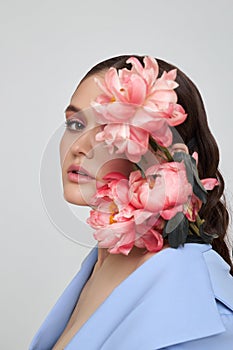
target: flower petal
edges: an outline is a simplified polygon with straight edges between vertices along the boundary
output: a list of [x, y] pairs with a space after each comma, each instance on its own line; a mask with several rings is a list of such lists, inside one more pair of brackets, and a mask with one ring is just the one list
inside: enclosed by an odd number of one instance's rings
[[212, 190], [215, 186], [219, 185], [219, 183], [217, 179], [213, 178], [204, 178], [206, 179], [201, 179], [201, 182], [205, 189], [208, 190]]

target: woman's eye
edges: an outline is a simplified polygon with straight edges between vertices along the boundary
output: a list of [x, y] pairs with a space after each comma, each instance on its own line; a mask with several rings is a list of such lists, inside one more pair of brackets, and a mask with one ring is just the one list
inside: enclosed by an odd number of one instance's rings
[[72, 131], [80, 131], [84, 129], [85, 127], [85, 125], [80, 120], [68, 119], [70, 120], [66, 120], [65, 123], [66, 129], [68, 129]]

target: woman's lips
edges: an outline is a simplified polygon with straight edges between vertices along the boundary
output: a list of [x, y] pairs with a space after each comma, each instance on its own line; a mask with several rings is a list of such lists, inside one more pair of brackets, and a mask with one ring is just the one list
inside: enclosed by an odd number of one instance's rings
[[91, 181], [95, 180], [85, 169], [78, 165], [77, 165], [74, 164], [69, 167], [67, 172], [68, 174], [68, 178], [71, 182], [80, 183], [87, 183]]

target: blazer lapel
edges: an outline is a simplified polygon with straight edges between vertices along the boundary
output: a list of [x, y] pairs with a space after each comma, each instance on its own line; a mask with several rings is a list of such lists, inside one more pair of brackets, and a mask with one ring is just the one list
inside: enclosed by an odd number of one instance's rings
[[233, 278], [229, 271], [229, 266], [214, 250], [210, 250], [206, 252], [205, 251], [204, 256], [205, 260], [208, 267], [210, 278], [213, 288], [216, 299], [217, 299], [231, 310], [233, 311]]
[[94, 265], [97, 259], [97, 248], [94, 248], [88, 255], [82, 264], [81, 269], [76, 275], [67, 287], [51, 310], [43, 323], [34, 337], [30, 346], [29, 350], [50, 350], [56, 342], [59, 337], [62, 333], [67, 324], [81, 292], [83, 287], [84, 286], [92, 271]]
[[186, 245], [177, 249], [168, 248], [154, 255], [136, 270], [113, 291], [72, 339], [65, 349], [70, 350], [84, 349], [93, 350], [111, 350], [117, 347], [122, 350], [135, 349], [160, 349], [164, 347], [225, 332], [225, 329], [218, 312], [206, 262], [202, 253], [211, 250], [211, 245], [191, 244]]

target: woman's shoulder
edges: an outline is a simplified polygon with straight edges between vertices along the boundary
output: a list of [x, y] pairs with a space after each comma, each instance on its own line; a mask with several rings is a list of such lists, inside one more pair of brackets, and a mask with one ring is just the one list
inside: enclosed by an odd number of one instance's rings
[[211, 245], [207, 244], [189, 243], [176, 249], [172, 248], [165, 249], [159, 258], [156, 265], [166, 274], [167, 283], [173, 283], [173, 293], [178, 297], [183, 289], [186, 289], [189, 294], [187, 294], [187, 298], [190, 293], [195, 297], [203, 299], [209, 299], [213, 296], [223, 306], [218, 309], [221, 314], [225, 308], [233, 312], [233, 277], [230, 273], [230, 267], [218, 253], [212, 249]]
[[[117, 343], [121, 349], [141, 349], [142, 344], [146, 344], [148, 349], [159, 349], [164, 348], [179, 349], [179, 344], [186, 345], [181, 349], [219, 349], [208, 345], [212, 342], [218, 344], [219, 348], [226, 350], [231, 349], [227, 344], [228, 338], [232, 345], [233, 337], [233, 280], [229, 272], [229, 267], [219, 255], [213, 251], [210, 245], [189, 243], [177, 249], [167, 248], [152, 256], [141, 265], [117, 287], [72, 340], [68, 347], [71, 350], [84, 346], [91, 350], [101, 349], [106, 350], [113, 348]], [[67, 288], [40, 330], [40, 345], [46, 344], [45, 349], [49, 348], [48, 344], [52, 344], [61, 331], [68, 318], [77, 298], [77, 292], [85, 282], [91, 272], [97, 257], [97, 252], [94, 248], [83, 262], [81, 269]], [[98, 333], [95, 328], [101, 324], [103, 319], [108, 320], [104, 328], [98, 328]], [[53, 336], [51, 334], [53, 329], [57, 329]], [[72, 304], [67, 312], [68, 303]], [[220, 347], [221, 343], [226, 347]], [[99, 348], [96, 344], [102, 344]], [[91, 338], [86, 335], [92, 334]], [[123, 336], [127, 332], [127, 336]]]
[[233, 277], [230, 273], [230, 267], [223, 259], [218, 253], [212, 249], [207, 251], [203, 255], [208, 271], [210, 280], [216, 299], [233, 311]]
[[[135, 320], [135, 314], [139, 315], [143, 323], [137, 331], [137, 335], [142, 334], [143, 341], [147, 342], [154, 349], [176, 346], [179, 350], [178, 344], [188, 345], [181, 349], [219, 349], [230, 350], [233, 343], [233, 278], [229, 272], [230, 266], [207, 244], [188, 243], [178, 249], [168, 248], [151, 257], [140, 267], [131, 280], [131, 286], [136, 289], [131, 291], [130, 299], [140, 291], [139, 282], [144, 293], [140, 295], [139, 302], [131, 313], [124, 325], [128, 330], [130, 319]], [[130, 342], [121, 348], [126, 349]], [[209, 347], [210, 342], [216, 345]], [[135, 287], [137, 282], [137, 290]]]
[[[233, 302], [232, 298], [233, 286], [233, 280], [229, 272], [229, 267], [218, 254], [213, 251], [210, 245], [204, 244], [189, 243], [177, 249], [167, 248], [152, 256], [119, 286], [105, 305], [108, 311], [118, 319], [124, 320], [119, 323], [114, 323], [114, 330], [101, 350], [110, 349], [112, 344], [119, 344], [122, 349], [141, 349], [145, 343], [148, 349], [174, 349], [219, 349], [230, 350], [233, 342]], [[218, 348], [208, 346], [211, 342], [218, 344]], [[99, 316], [106, 316], [103, 306]], [[127, 337], [122, 336], [127, 328]]]

